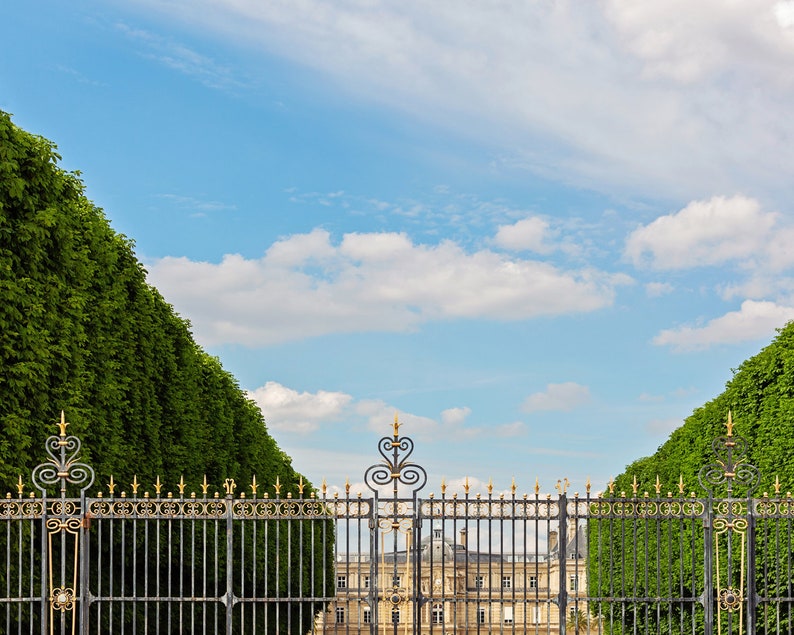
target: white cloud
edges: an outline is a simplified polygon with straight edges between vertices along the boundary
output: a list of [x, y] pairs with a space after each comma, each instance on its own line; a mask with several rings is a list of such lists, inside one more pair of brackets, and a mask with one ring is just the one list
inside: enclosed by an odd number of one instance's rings
[[588, 387], [574, 382], [567, 382], [556, 384], [548, 384], [545, 390], [528, 396], [521, 407], [526, 412], [531, 412], [544, 410], [555, 411], [570, 411], [590, 401], [590, 392]]
[[777, 305], [775, 302], [746, 300], [742, 304], [739, 311], [730, 312], [701, 326], [685, 326], [675, 329], [663, 330], [653, 340], [654, 345], [669, 346], [678, 352], [704, 349], [714, 345], [740, 342], [764, 338], [771, 338], [777, 328], [781, 328], [788, 322], [794, 319], [794, 307]]
[[352, 396], [341, 392], [334, 392], [321, 390], [315, 393], [300, 392], [273, 381], [269, 381], [263, 386], [248, 393], [249, 397], [255, 401], [261, 410], [270, 429], [289, 432], [306, 433], [316, 430], [322, 423], [339, 420], [352, 400]]
[[521, 220], [511, 225], [500, 225], [493, 241], [497, 246], [514, 251], [532, 251], [543, 254], [552, 252], [554, 247], [546, 243], [549, 236], [549, 223], [538, 217], [529, 217]]
[[611, 305], [617, 285], [628, 283], [628, 277], [589, 269], [567, 272], [544, 262], [507, 257], [485, 249], [470, 254], [457, 244], [446, 240], [437, 245], [415, 245], [403, 233], [346, 234], [338, 247], [331, 244], [329, 233], [317, 229], [311, 233], [284, 238], [273, 245], [262, 258], [250, 260], [238, 255], [225, 255], [220, 263], [196, 262], [183, 257], [168, 257], [148, 263], [149, 281], [163, 293], [181, 314], [189, 316], [196, 336], [203, 345], [237, 343], [253, 347], [332, 333], [371, 331], [408, 331], [429, 320], [471, 318], [511, 320], [593, 311]]
[[[753, 192], [755, 185], [791, 194], [794, 174], [794, 149], [790, 141], [794, 128], [789, 107], [794, 86], [794, 39], [791, 3], [760, 0], [741, 2], [672, 0], [665, 3], [607, 0], [597, 3], [529, 3], [522, 0], [461, 5], [453, 0], [399, 2], [251, 0], [137, 0], [140, 5], [219, 32], [237, 45], [243, 42], [317, 70], [362, 99], [375, 100], [483, 140], [508, 162], [600, 188], [615, 184], [641, 191], [697, 196], [731, 187]], [[200, 75], [208, 65], [188, 54], [159, 55]]]
[[626, 254], [636, 265], [647, 264], [657, 269], [681, 269], [690, 267], [716, 265], [731, 261], [744, 261], [753, 259], [763, 252], [778, 218], [776, 214], [761, 211], [760, 205], [756, 200], [742, 196], [727, 197], [716, 196], [707, 201], [694, 201], [678, 212], [658, 218], [651, 223], [634, 231], [627, 239]]
[[444, 425], [455, 426], [461, 425], [471, 413], [471, 409], [467, 407], [456, 407], [444, 410], [441, 414], [441, 420]]

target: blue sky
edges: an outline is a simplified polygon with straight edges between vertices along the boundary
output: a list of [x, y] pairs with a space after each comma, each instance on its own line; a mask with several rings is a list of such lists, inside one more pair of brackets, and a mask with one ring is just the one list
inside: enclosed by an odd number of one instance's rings
[[492, 478], [496, 490], [532, 491], [537, 477], [544, 492], [564, 477], [581, 493], [589, 476], [596, 490], [633, 460], [652, 453], [693, 409], [719, 394], [736, 366], [767, 344], [794, 313], [792, 196], [794, 192], [794, 2], [789, 1], [537, 2], [246, 0], [11, 2], [0, 25], [0, 105], [22, 127], [56, 142], [66, 169], [81, 170], [89, 198], [104, 209], [114, 228], [133, 239], [152, 283], [192, 325], [195, 337], [259, 402], [273, 436], [306, 476], [339, 487], [348, 477], [357, 491], [365, 468], [379, 459], [375, 446], [399, 411], [404, 433], [416, 440], [414, 459], [430, 473], [426, 492]]

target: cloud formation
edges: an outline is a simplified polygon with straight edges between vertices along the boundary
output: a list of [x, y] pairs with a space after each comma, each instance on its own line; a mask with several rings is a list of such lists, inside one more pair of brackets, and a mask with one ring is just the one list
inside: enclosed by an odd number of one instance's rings
[[[612, 0], [596, 3], [527, 3], [522, 0], [467, 4], [464, 12], [455, 0], [387, 2], [336, 1], [176, 0], [167, 3], [138, 0], [138, 4], [191, 24], [199, 24], [237, 43], [243, 42], [319, 72], [356, 95], [460, 131], [489, 145], [502, 162], [599, 188], [613, 186], [690, 197], [734, 188], [792, 193], [794, 149], [788, 141], [794, 130], [788, 107], [794, 93], [794, 37], [791, 3], [772, 0], [732, 3], [715, 0], [674, 0], [665, 4]], [[223, 74], [187, 52], [163, 51], [162, 60], [197, 76]]]
[[653, 344], [670, 346], [678, 352], [702, 350], [715, 345], [740, 342], [763, 338], [773, 334], [776, 328], [781, 328], [788, 322], [794, 319], [794, 307], [779, 305], [773, 302], [746, 300], [742, 304], [740, 309], [711, 320], [702, 326], [683, 326], [679, 328], [663, 330], [653, 340]]
[[527, 397], [522, 406], [522, 410], [526, 412], [545, 411], [570, 411], [587, 403], [590, 399], [590, 392], [588, 387], [574, 382], [567, 382], [556, 384], [547, 384], [545, 391], [534, 393]]
[[318, 228], [310, 233], [291, 236], [274, 243], [260, 259], [246, 259], [239, 255], [226, 255], [220, 263], [196, 262], [184, 257], [167, 257], [148, 264], [149, 280], [172, 302], [178, 311], [191, 317], [197, 339], [205, 345], [233, 343], [254, 347], [331, 333], [375, 331], [408, 331], [427, 321], [461, 318], [468, 319], [516, 320], [594, 311], [612, 304], [617, 286], [629, 282], [628, 276], [589, 269], [563, 270], [545, 262], [509, 257], [485, 249], [471, 253], [449, 240], [433, 245], [414, 244], [406, 235], [394, 233], [347, 233], [338, 244], [333, 244], [329, 233]]
[[778, 218], [778, 214], [762, 211], [758, 201], [744, 196], [725, 197], [716, 196], [706, 201], [694, 201], [676, 213], [659, 217], [651, 223], [634, 231], [628, 238], [626, 244], [626, 255], [637, 266], [647, 265], [658, 270], [684, 269], [701, 266], [712, 266], [731, 261], [751, 262], [762, 257]]

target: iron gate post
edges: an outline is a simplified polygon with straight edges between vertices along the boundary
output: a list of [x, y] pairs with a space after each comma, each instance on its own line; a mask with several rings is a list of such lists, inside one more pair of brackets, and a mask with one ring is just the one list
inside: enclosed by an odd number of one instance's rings
[[564, 490], [560, 492], [558, 500], [559, 510], [558, 509], [559, 527], [558, 551], [559, 559], [559, 590], [557, 602], [558, 602], [560, 635], [566, 635], [567, 619], [567, 597], [566, 574], [566, 558], [567, 538], [568, 534], [567, 527], [567, 495]]
[[755, 561], [756, 557], [755, 550], [756, 546], [755, 533], [755, 519], [752, 496], [748, 493], [747, 504], [747, 581], [746, 607], [747, 611], [746, 620], [747, 635], [755, 635], [756, 631], [756, 609], [758, 602], [758, 597], [756, 593], [755, 575], [756, 565]]
[[705, 507], [703, 523], [704, 531], [704, 586], [701, 598], [701, 602], [704, 608], [704, 635], [712, 635], [713, 631], [714, 613], [713, 568], [713, 523], [714, 513], [712, 496], [709, 494]]

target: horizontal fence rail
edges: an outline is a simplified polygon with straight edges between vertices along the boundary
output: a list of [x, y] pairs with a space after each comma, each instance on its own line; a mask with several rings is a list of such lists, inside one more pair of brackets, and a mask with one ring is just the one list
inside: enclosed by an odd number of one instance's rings
[[729, 416], [727, 435], [714, 440], [715, 463], [704, 467], [699, 474], [700, 495], [686, 491], [682, 481], [674, 492], [639, 493], [636, 482], [629, 495], [609, 489], [604, 496], [570, 496], [562, 482], [556, 494], [517, 495], [515, 486], [507, 493], [464, 493], [419, 496], [426, 482], [425, 469], [409, 461], [413, 440], [399, 434], [399, 424], [377, 444], [382, 460], [365, 471], [368, 496], [305, 492], [301, 484], [296, 492], [258, 495], [255, 481], [247, 497], [230, 478], [217, 493], [204, 481], [197, 495], [180, 482], [174, 495], [157, 480], [151, 496], [134, 478], [129, 495], [111, 480], [107, 491], [88, 496], [94, 480], [93, 470], [79, 461], [80, 440], [68, 434], [63, 416], [58, 433], [47, 440], [48, 461], [32, 471], [33, 492], [26, 492], [21, 476], [16, 494], [0, 500], [0, 633], [98, 634], [103, 633], [370, 633], [374, 635], [512, 633], [720, 634], [794, 633], [794, 500], [788, 495], [752, 497], [761, 475], [745, 462], [746, 444], [734, 434]]

